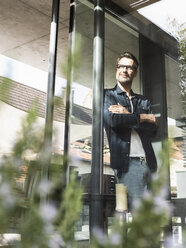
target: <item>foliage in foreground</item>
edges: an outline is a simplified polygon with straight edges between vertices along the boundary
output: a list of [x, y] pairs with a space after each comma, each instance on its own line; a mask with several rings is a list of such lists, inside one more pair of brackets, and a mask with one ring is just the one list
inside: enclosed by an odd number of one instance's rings
[[[69, 184], [65, 187], [64, 172], [60, 165], [54, 163], [49, 170], [50, 175], [49, 180], [41, 178], [41, 170], [43, 163], [42, 147], [41, 143], [42, 132], [38, 131], [36, 123], [36, 113], [33, 109], [24, 122], [22, 130], [16, 143], [13, 150], [14, 152], [11, 157], [2, 157], [0, 163], [0, 233], [6, 233], [13, 221], [18, 220], [15, 228], [21, 237], [14, 245], [16, 247], [22, 247], [26, 248], [37, 247], [47, 248], [74, 247], [78, 247], [74, 239], [74, 226], [81, 209], [81, 197], [82, 193], [74, 174], [71, 177]], [[104, 248], [108, 247], [119, 248], [123, 247], [128, 248], [155, 248], [160, 246], [161, 234], [165, 231], [169, 224], [172, 209], [168, 199], [168, 184], [169, 143], [165, 143], [161, 155], [160, 154], [162, 163], [158, 175], [154, 175], [151, 191], [145, 193], [143, 200], [140, 202], [136, 202], [136, 208], [134, 213], [132, 222], [121, 222], [115, 216], [109, 235], [105, 235], [101, 230], [94, 229], [94, 237], [91, 242], [91, 247], [96, 248], [100, 247]], [[18, 178], [25, 174], [25, 166], [27, 173], [27, 181], [29, 186], [26, 191], [26, 196], [23, 189], [19, 187]], [[27, 152], [40, 154], [35, 165], [33, 163], [29, 164], [24, 158]], [[164, 239], [165, 247], [175, 247], [171, 241], [170, 237], [165, 235]], [[0, 236], [0, 242], [3, 243], [3, 236]], [[46, 156], [44, 156], [44, 161], [46, 161]]]
[[[74, 242], [73, 237], [74, 234], [73, 229], [81, 208], [81, 189], [76, 180], [75, 174], [71, 175], [68, 185], [65, 185], [65, 173], [61, 164], [55, 164], [56, 160], [52, 162], [50, 156], [42, 153], [42, 147], [43, 133], [36, 123], [37, 119], [36, 117], [37, 113], [36, 108], [32, 108], [25, 121], [23, 121], [22, 130], [18, 135], [18, 139], [13, 148], [12, 156], [3, 156], [0, 161], [0, 243], [6, 245], [3, 234], [8, 232], [13, 228], [16, 233], [20, 234], [20, 238], [13, 244], [17, 247], [22, 247], [26, 248], [35, 247], [50, 248], [67, 247]], [[46, 163], [46, 158], [48, 158], [47, 164], [49, 165], [49, 178], [42, 178], [43, 161]], [[38, 159], [34, 162], [28, 162], [25, 157], [36, 154]], [[20, 179], [26, 176], [24, 188]]]
[[[14, 227], [21, 237], [14, 245], [15, 247], [34, 248], [41, 248], [76, 247], [77, 245], [74, 240], [74, 226], [81, 208], [81, 190], [75, 179], [75, 175], [72, 175], [69, 184], [65, 187], [65, 175], [61, 164], [58, 166], [51, 166], [49, 180], [41, 178], [41, 171], [47, 159], [47, 164], [51, 165], [51, 158], [42, 153], [42, 140], [43, 134], [37, 128], [36, 121], [37, 121], [35, 108], [34, 107], [23, 123], [22, 131], [19, 135], [17, 142], [14, 146], [12, 155], [8, 157], [3, 156], [0, 160], [0, 233], [5, 234], [10, 228], [11, 223], [17, 223], [16, 227]], [[169, 225], [172, 209], [168, 199], [168, 176], [167, 176], [169, 156], [169, 143], [164, 145], [161, 156], [162, 163], [158, 175], [154, 176], [153, 181], [152, 190], [146, 193], [142, 201], [137, 203], [132, 222], [122, 223], [115, 217], [110, 233], [107, 237], [101, 230], [95, 229], [91, 247], [96, 248], [100, 247], [104, 248], [108, 247], [123, 248], [155, 248], [160, 246], [161, 235]], [[181, 92], [185, 102], [185, 38], [180, 44], [180, 54], [184, 55], [180, 58], [181, 70]], [[19, 186], [19, 178], [25, 175], [26, 170], [29, 184], [25, 194], [25, 188]], [[24, 158], [29, 154], [39, 154], [35, 167]], [[179, 247], [172, 243], [171, 236], [164, 236], [164, 247], [172, 248]], [[4, 243], [4, 238], [1, 234], [0, 239], [0, 243]], [[0, 90], [7, 89], [1, 87]], [[182, 247], [186, 246], [184, 242]], [[68, 64], [72, 64], [71, 60]]]

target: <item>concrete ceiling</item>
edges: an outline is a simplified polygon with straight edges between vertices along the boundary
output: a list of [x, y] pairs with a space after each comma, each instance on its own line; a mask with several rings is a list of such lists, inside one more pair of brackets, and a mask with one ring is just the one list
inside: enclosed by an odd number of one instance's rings
[[[48, 70], [49, 43], [52, 8], [52, 0], [0, 0], [0, 50], [0, 54], [4, 55], [29, 65], [47, 72]], [[106, 58], [105, 62], [106, 68], [106, 76], [105, 78], [108, 85], [115, 83], [115, 61], [119, 53], [125, 48], [125, 50], [132, 50], [138, 58], [138, 38], [125, 27], [119, 27], [124, 24], [115, 24], [115, 21], [111, 21], [106, 18], [105, 26], [106, 30], [105, 34], [106, 38], [105, 42], [106, 54]], [[80, 70], [76, 73], [79, 78], [78, 82], [90, 88], [91, 88], [92, 74], [92, 63], [93, 27], [93, 8], [86, 6], [79, 1], [77, 9], [77, 16], [76, 20], [77, 24], [77, 30], [83, 35], [83, 57]], [[70, 0], [60, 0], [60, 17], [58, 41], [57, 70], [57, 75], [66, 78], [62, 71], [61, 64], [64, 59], [67, 55], [68, 47], [69, 23]], [[123, 1], [114, 1], [118, 4], [122, 4], [126, 1], [122, 0]], [[152, 2], [158, 0], [149, 0]]]
[[[52, 0], [0, 0], [0, 36], [1, 40], [0, 45], [0, 54], [4, 55], [29, 65], [47, 72], [48, 70], [49, 42], [52, 7]], [[81, 33], [83, 38], [83, 57], [80, 70], [76, 73], [79, 80], [75, 78], [74, 80], [90, 88], [92, 83], [92, 59], [93, 31], [93, 7], [90, 8], [83, 4], [79, 1], [77, 5], [77, 31]], [[115, 61], [119, 53], [125, 46], [129, 50], [132, 48], [137, 53], [136, 37], [132, 38], [131, 34], [122, 29], [117, 28], [118, 25], [113, 24], [106, 19], [106, 38], [105, 47], [107, 51], [105, 63], [107, 68], [106, 79], [108, 85], [115, 83]], [[60, 0], [60, 17], [58, 41], [57, 70], [57, 75], [66, 78], [62, 71], [61, 64], [67, 54], [68, 48], [69, 22], [70, 0]], [[134, 45], [131, 41], [135, 41]]]
[[[1, 38], [0, 47], [0, 54], [4, 55], [22, 62], [45, 71], [48, 69], [49, 39], [51, 18], [52, 8], [52, 0], [0, 0], [0, 40]], [[67, 50], [68, 42], [69, 11], [69, 0], [60, 0], [60, 21], [59, 28], [58, 51], [58, 59], [57, 74], [61, 74], [60, 62], [64, 57]]]

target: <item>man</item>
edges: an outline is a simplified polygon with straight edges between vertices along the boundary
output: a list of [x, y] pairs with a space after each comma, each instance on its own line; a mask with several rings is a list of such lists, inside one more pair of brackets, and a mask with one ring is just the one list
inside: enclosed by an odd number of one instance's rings
[[144, 192], [148, 187], [150, 182], [151, 172], [155, 172], [157, 168], [157, 164], [154, 152], [151, 143], [150, 138], [156, 134], [157, 126], [157, 121], [154, 115], [152, 114], [150, 101], [142, 95], [136, 94], [131, 90], [133, 79], [137, 76], [138, 62], [135, 56], [128, 52], [125, 52], [117, 59], [116, 74], [117, 85], [111, 89], [105, 89], [104, 94], [104, 124], [108, 139], [110, 149], [111, 161], [111, 166], [114, 170], [117, 183], [122, 183], [127, 187], [128, 207], [129, 211], [132, 211], [134, 199], [141, 199]]

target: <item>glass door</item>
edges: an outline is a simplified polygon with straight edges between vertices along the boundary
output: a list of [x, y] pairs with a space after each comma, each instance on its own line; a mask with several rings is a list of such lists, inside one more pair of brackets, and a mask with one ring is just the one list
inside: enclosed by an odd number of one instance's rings
[[[81, 39], [81, 57], [78, 61], [79, 66], [75, 70], [73, 74], [72, 91], [72, 108], [71, 112], [70, 129], [70, 168], [76, 170], [79, 178], [84, 190], [84, 196], [90, 193], [91, 163], [92, 156], [91, 152], [92, 146], [92, 86], [93, 54], [93, 42], [94, 16], [93, 5], [87, 1], [76, 1], [75, 28], [75, 36]], [[116, 83], [115, 74], [117, 57], [124, 51], [130, 51], [139, 59], [139, 42], [138, 33], [134, 31], [117, 19], [106, 13], [105, 18], [105, 88], [109, 88], [114, 87]], [[107, 139], [105, 135], [104, 152], [104, 194], [109, 195], [114, 194], [114, 181], [113, 171], [110, 167], [110, 156]], [[89, 238], [89, 204], [85, 196], [82, 212], [81, 219], [78, 223], [76, 235], [77, 239], [81, 239], [83, 236]], [[136, 93], [140, 93], [140, 77], [138, 75], [133, 84], [133, 89]], [[108, 216], [112, 216], [112, 211], [108, 212]]]

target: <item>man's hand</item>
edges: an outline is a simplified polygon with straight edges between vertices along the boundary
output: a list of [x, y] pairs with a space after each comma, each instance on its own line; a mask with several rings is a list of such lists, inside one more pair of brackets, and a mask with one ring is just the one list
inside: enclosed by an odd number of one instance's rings
[[140, 122], [143, 123], [141, 122], [146, 122], [153, 123], [157, 125], [157, 123], [158, 123], [156, 118], [154, 114], [140, 114]]
[[110, 112], [114, 113], [123, 114], [128, 114], [131, 112], [127, 112], [129, 111], [124, 107], [118, 103], [117, 105], [112, 105], [108, 108]]

